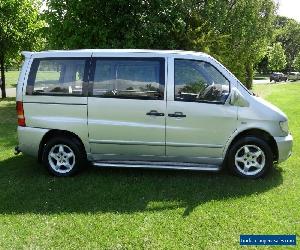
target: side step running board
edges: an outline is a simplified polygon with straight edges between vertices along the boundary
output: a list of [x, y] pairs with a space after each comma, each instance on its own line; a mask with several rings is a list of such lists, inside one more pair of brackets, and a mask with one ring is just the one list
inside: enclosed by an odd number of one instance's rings
[[171, 169], [188, 170], [209, 171], [213, 171], [215, 172], [220, 170], [222, 166], [214, 165], [192, 163], [188, 163], [166, 162], [154, 162], [132, 161], [97, 161], [92, 163], [94, 166], [101, 167], [110, 167], [131, 168], [139, 168], [160, 169]]

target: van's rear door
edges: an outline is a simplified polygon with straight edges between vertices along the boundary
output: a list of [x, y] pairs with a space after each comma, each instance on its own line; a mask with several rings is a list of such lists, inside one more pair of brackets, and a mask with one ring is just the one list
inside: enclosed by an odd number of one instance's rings
[[89, 140], [92, 154], [95, 160], [116, 159], [124, 160], [153, 159], [153, 157], [165, 156], [165, 119], [166, 103], [165, 99], [166, 59], [162, 57], [139, 53], [126, 53], [122, 54], [97, 52], [93, 54], [90, 87], [88, 101], [88, 116]]
[[39, 128], [63, 130], [71, 132], [77, 135], [83, 142], [87, 151], [89, 151], [87, 119], [87, 86], [89, 66], [92, 52], [78, 51], [60, 51], [54, 52], [49, 51], [32, 54], [30, 61], [30, 68], [28, 76], [22, 90], [23, 94], [23, 103], [26, 122], [26, 127], [35, 127]]

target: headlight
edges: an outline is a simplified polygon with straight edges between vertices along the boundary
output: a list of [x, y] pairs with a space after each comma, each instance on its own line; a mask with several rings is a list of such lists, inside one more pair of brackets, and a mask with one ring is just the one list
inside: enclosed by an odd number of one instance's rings
[[287, 121], [283, 121], [279, 122], [279, 124], [281, 128], [281, 129], [285, 134], [289, 134], [289, 132], [288, 121], [286, 120]]

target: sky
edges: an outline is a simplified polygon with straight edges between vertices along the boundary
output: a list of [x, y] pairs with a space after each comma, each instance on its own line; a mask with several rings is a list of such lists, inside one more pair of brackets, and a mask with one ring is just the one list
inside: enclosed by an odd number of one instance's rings
[[287, 17], [292, 18], [300, 22], [300, 0], [276, 0], [276, 2], [279, 2], [279, 9], [278, 14], [282, 16], [286, 16]]

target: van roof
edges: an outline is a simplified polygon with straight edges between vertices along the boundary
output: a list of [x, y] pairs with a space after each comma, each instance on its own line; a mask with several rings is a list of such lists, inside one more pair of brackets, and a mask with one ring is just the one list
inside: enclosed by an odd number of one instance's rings
[[97, 52], [108, 53], [149, 53], [165, 55], [171, 54], [188, 55], [200, 55], [206, 57], [211, 57], [207, 54], [202, 52], [191, 51], [177, 50], [159, 50], [139, 49], [79, 49], [77, 50], [50, 50], [46, 51], [36, 52], [23, 51], [22, 54], [26, 57], [30, 57], [35, 54], [45, 54], [45, 55], [53, 53], [67, 53], [74, 52], [79, 53], [77, 52], [88, 53], [93, 53]]

